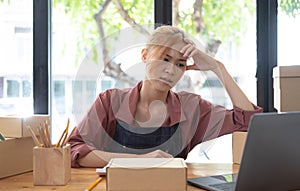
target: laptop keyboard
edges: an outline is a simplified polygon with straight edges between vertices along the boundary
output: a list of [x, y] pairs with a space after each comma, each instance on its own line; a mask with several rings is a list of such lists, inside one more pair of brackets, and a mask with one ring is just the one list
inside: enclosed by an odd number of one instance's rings
[[236, 182], [228, 182], [226, 183], [221, 183], [209, 185], [211, 187], [219, 189], [225, 191], [234, 191], [235, 186]]

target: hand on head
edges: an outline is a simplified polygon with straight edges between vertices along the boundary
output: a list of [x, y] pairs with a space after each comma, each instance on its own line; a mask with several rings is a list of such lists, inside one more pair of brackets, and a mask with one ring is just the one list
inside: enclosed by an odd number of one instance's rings
[[184, 57], [191, 58], [193, 58], [194, 63], [192, 65], [188, 65], [186, 68], [186, 70], [201, 70], [206, 71], [211, 70], [213, 71], [217, 69], [218, 68], [217, 61], [215, 59], [204, 53], [195, 46], [196, 45], [190, 44], [186, 44], [180, 51], [180, 53], [182, 53]]

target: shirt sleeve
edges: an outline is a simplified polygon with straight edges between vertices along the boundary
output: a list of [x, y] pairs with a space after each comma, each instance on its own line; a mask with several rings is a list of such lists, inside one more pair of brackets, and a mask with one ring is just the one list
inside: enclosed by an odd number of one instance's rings
[[[247, 131], [252, 115], [256, 113], [260, 113], [263, 112], [263, 109], [260, 107], [253, 104], [254, 110], [244, 110], [238, 107], [234, 107], [232, 110], [228, 111], [229, 115], [232, 116], [233, 120], [234, 127], [236, 127], [232, 130], [237, 131]], [[226, 130], [227, 125], [226, 122], [228, 121], [225, 121], [224, 127]]]
[[71, 167], [80, 167], [78, 160], [85, 156], [90, 152], [97, 149], [104, 150], [104, 148], [107, 144], [110, 139], [111, 131], [113, 124], [114, 121], [112, 115], [113, 117], [110, 106], [110, 91], [106, 91], [98, 95], [98, 96], [87, 113], [80, 122], [74, 129], [70, 136], [68, 143], [70, 144], [71, 148]]
[[85, 144], [76, 126], [70, 135], [70, 137], [68, 143], [70, 144], [71, 148], [71, 166], [74, 167], [80, 167], [79, 162], [78, 164], [78, 159], [79, 159], [88, 154], [91, 150], [91, 148]]
[[227, 109], [222, 106], [215, 105], [205, 100], [200, 98], [199, 102], [200, 110], [200, 115], [198, 125], [194, 137], [192, 138], [191, 145], [193, 147], [202, 142], [208, 141], [221, 136], [232, 133], [236, 131], [247, 131], [250, 121], [252, 114], [264, 112], [262, 108], [253, 104], [254, 110], [244, 110], [240, 108], [235, 106], [231, 109]]

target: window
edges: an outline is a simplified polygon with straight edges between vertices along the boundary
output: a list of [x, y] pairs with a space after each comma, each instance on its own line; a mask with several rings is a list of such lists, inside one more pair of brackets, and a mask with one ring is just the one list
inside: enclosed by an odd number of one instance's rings
[[30, 97], [32, 94], [32, 82], [29, 81], [29, 80], [26, 80], [22, 81], [22, 97]]
[[55, 105], [55, 107], [57, 111], [60, 115], [65, 113], [65, 104], [66, 106], [65, 99], [65, 82], [61, 80], [61, 81], [56, 80], [55, 82], [54, 80], [54, 96], [53, 101]]
[[299, 52], [298, 48], [300, 43], [299, 33], [300, 35], [300, 10], [299, 1], [294, 1], [294, 3], [296, 6], [296, 2], [298, 2], [298, 8], [296, 7], [291, 7], [293, 3], [292, 4], [293, 1], [280, 0], [279, 0], [278, 5], [279, 5], [278, 12], [278, 65], [300, 65], [299, 59], [298, 56]]
[[[6, 63], [0, 65], [0, 114], [12, 114], [21, 113], [17, 106], [25, 107], [26, 114], [33, 112], [28, 112], [32, 106], [32, 15], [33, 1], [27, 0], [11, 0], [9, 1], [1, 1], [0, 6], [0, 51], [7, 53], [0, 55], [1, 63]], [[85, 55], [89, 52], [99, 39], [97, 28], [92, 26], [96, 23], [93, 19], [93, 15], [99, 11], [99, 5], [97, 1], [82, 1], [78, 4], [80, 11], [71, 6], [76, 1], [68, 0], [53, 0], [53, 29], [52, 33], [53, 39], [52, 46], [53, 56], [52, 60], [53, 64], [52, 68], [53, 72], [52, 81], [53, 85], [56, 80], [61, 80], [65, 81], [65, 115], [58, 115], [53, 101], [52, 103], [53, 111], [52, 115], [54, 124], [52, 124], [54, 142], [64, 128], [67, 117], [72, 117], [76, 112], [72, 107], [73, 99], [72, 92], [77, 92], [77, 88], [73, 89], [72, 82], [75, 78], [79, 66]], [[283, 32], [288, 31], [292, 33], [298, 31], [297, 25], [298, 15], [296, 18], [288, 17], [293, 22], [287, 27], [293, 27], [292, 29], [284, 30], [286, 21], [281, 18], [282, 9], [280, 8], [279, 17], [278, 54], [279, 65], [293, 64], [297, 63], [295, 58], [290, 61], [292, 56], [298, 54], [291, 53], [294, 49], [290, 49], [291, 45], [285, 45], [285, 39], [290, 35]], [[125, 8], [134, 17], [140, 15], [138, 23], [153, 23], [153, 0], [148, 1], [141, 1], [143, 7], [147, 7], [148, 12], [143, 9], [138, 9], [132, 4], [138, 1], [129, 1]], [[255, 84], [256, 80], [251, 73], [255, 73], [250, 65], [249, 80], [245, 78], [241, 78], [238, 72], [233, 72], [238, 80], [241, 86], [250, 97], [251, 101], [255, 102]], [[97, 79], [95, 87], [97, 93], [109, 87], [125, 87], [126, 85], [120, 81], [116, 81], [112, 78], [107, 76]], [[271, 95], [264, 91], [265, 88], [271, 89], [270, 85], [264, 85], [269, 82], [270, 76], [266, 79], [258, 75], [258, 84], [262, 84], [262, 88], [258, 87], [258, 101], [262, 96], [264, 100], [271, 100]], [[8, 90], [7, 81], [12, 80], [18, 81], [19, 86], [19, 98], [20, 102], [7, 97]], [[255, 32], [255, 17], [250, 17], [250, 21], [245, 23], [250, 23], [252, 30], [248, 31], [251, 37], [243, 40], [250, 41], [249, 45], [254, 47], [249, 49], [254, 50], [256, 39], [252, 36]], [[78, 24], [82, 23], [80, 19], [90, 18], [90, 22], [86, 22], [86, 31], [82, 32], [79, 26], [75, 24], [71, 21], [70, 17], [75, 18]], [[263, 29], [258, 27], [258, 37], [266, 39], [272, 35], [272, 31]], [[266, 47], [257, 44], [259, 52], [270, 56], [276, 60], [275, 56], [269, 53], [271, 47]], [[179, 16], [183, 18], [190, 16], [184, 13], [188, 7], [192, 8], [190, 0], [185, 4], [181, 3], [182, 12]], [[252, 59], [251, 63], [255, 63], [256, 55], [251, 52], [242, 51], [241, 61], [246, 56]], [[244, 43], [237, 49], [236, 44], [226, 43], [222, 42], [222, 46], [228, 47], [234, 51], [246, 46]], [[264, 57], [258, 59], [258, 65], [265, 66], [260, 62], [265, 62], [269, 64], [270, 59], [265, 60]], [[110, 5], [110, 9], [114, 13], [114, 21], [120, 19], [116, 19], [116, 6], [113, 10], [113, 5]], [[106, 27], [108, 34], [113, 34], [115, 27]], [[233, 70], [235, 71], [235, 66], [241, 66], [236, 62], [225, 62], [228, 63], [233, 63]], [[227, 54], [226, 50], [227, 59], [235, 58], [234, 54]], [[269, 13], [267, 7], [262, 7], [261, 11]], [[257, 5], [264, 5], [264, 1], [257, 1]], [[123, 23], [117, 23], [117, 27], [124, 27]], [[111, 19], [111, 14], [107, 14], [105, 18]], [[251, 82], [250, 87], [246, 86], [246, 81]], [[190, 24], [182, 21], [181, 26]], [[101, 85], [98, 81], [108, 81]], [[226, 6], [216, 10], [225, 10]], [[218, 51], [218, 55], [221, 59], [221, 51]], [[263, 26], [268, 26], [268, 23], [262, 23]], [[297, 38], [293, 38], [291, 41], [296, 42]], [[226, 99], [220, 97], [226, 104]], [[283, 0], [277, 2], [279, 6]], [[269, 106], [264, 102], [262, 106]], [[238, 1], [243, 4], [247, 1]], [[210, 98], [209, 91], [206, 95]], [[262, 35], [263, 31], [269, 31]], [[277, 0], [271, 2], [276, 4]], [[275, 16], [271, 14], [272, 20]], [[79, 42], [86, 42], [85, 45]], [[249, 1], [252, 6], [253, 1]], [[219, 50], [224, 50], [221, 46]], [[76, 123], [75, 118], [72, 122]], [[240, 71], [249, 71], [244, 69]], [[74, 17], [78, 15], [79, 18]], [[262, 51], [263, 48], [266, 52]]]
[[[80, 67], [87, 57], [91, 60], [95, 59], [95, 53], [103, 38], [99, 38], [98, 27], [94, 19], [99, 10], [99, 5], [86, 1], [82, 1], [82, 4], [71, 3], [64, 3], [64, 1], [54, 0], [54, 5], [52, 18], [53, 24], [53, 29], [52, 33], [53, 39], [52, 78], [54, 82], [57, 79], [64, 80], [66, 84], [73, 83], [70, 86], [66, 85], [65, 94], [65, 113], [56, 114], [59, 109], [52, 103], [53, 117], [53, 132], [60, 132], [64, 129], [66, 118], [71, 117], [74, 125], [80, 121], [94, 99], [91, 98], [100, 92], [112, 87], [128, 87], [127, 80], [131, 80], [130, 75], [132, 67], [131, 63], [137, 63], [138, 61], [133, 59], [139, 49], [117, 50], [109, 43], [110, 59], [114, 59], [117, 64], [112, 66], [110, 70], [105, 70], [100, 74], [91, 73], [85, 74]], [[184, 29], [191, 34], [200, 42], [204, 42], [204, 45], [210, 46], [210, 52], [217, 58], [225, 63], [227, 68], [253, 103], [256, 103], [256, 80], [255, 76], [256, 68], [256, 22], [255, 13], [256, 1], [252, 0], [238, 1], [211, 3], [207, 2], [203, 10], [203, 18], [208, 29], [203, 34], [197, 33], [195, 25], [191, 16], [192, 14], [194, 1], [191, 0], [182, 2], [178, 5], [178, 13], [175, 4], [173, 4], [173, 25], [177, 25]], [[216, 77], [210, 73], [202, 73], [199, 78], [191, 73], [188, 78], [192, 79], [195, 87], [194, 91], [200, 94], [207, 99], [213, 102], [227, 107], [231, 107], [229, 99], [224, 89], [220, 86]], [[104, 33], [109, 40], [119, 37], [116, 28], [125, 29], [129, 26], [118, 12], [121, 9], [115, 4], [109, 4], [102, 16]], [[202, 158], [198, 161], [213, 161], [226, 162], [231, 161], [231, 136], [226, 136], [213, 142], [212, 147], [207, 155], [200, 153]], [[132, 13], [136, 11], [130, 18], [137, 19], [137, 24], [153, 24], [153, 1], [144, 1], [142, 6], [147, 8], [136, 10], [135, 6], [137, 1], [128, 1], [122, 7]], [[126, 72], [130, 77], [118, 78], [120, 69]], [[104, 19], [109, 19], [114, 15], [114, 22], [109, 23]], [[69, 16], [76, 17], [76, 24]], [[80, 4], [80, 11], [76, 11], [77, 9]], [[141, 79], [139, 75], [135, 80]], [[79, 102], [83, 104], [75, 104]], [[207, 160], [207, 156], [211, 159]]]
[[[115, 37], [118, 37], [119, 31], [132, 28], [130, 20], [134, 20], [137, 24], [141, 26], [154, 23], [154, 17], [153, 12], [154, 0], [140, 1], [112, 1], [107, 5], [101, 4], [102, 1], [90, 1], [84, 0], [79, 2], [71, 0], [53, 0], [52, 17], [52, 106], [52, 137], [54, 142], [58, 139], [65, 126], [67, 119], [71, 118], [71, 123], [70, 127], [74, 127], [82, 118], [90, 107], [98, 93], [112, 87], [127, 87], [126, 78], [117, 78], [119, 76], [119, 69], [131, 61], [128, 56], [123, 59], [119, 58], [125, 55], [124, 50], [119, 52], [116, 47], [112, 47], [112, 42], [117, 42]], [[105, 38], [107, 41], [107, 50], [109, 51], [108, 58], [111, 60], [115, 59], [119, 60], [113, 64], [111, 68], [106, 68], [104, 72], [100, 66], [99, 68], [99, 63], [88, 65], [92, 68], [85, 68], [85, 63], [93, 62], [102, 52], [97, 52], [104, 48], [99, 47]], [[102, 7], [104, 11], [100, 16], [98, 13]], [[104, 33], [103, 37], [99, 32], [100, 27]], [[103, 22], [97, 22], [96, 18], [101, 18]]]
[[18, 81], [14, 80], [7, 80], [7, 97], [20, 97], [20, 85]]
[[[203, 4], [196, 4], [200, 1], [189, 0], [181, 1], [177, 5], [173, 0], [173, 24], [177, 25], [192, 34], [197, 42], [198, 48], [214, 57], [224, 63], [227, 69], [252, 102], [256, 105], [256, 81], [255, 77], [256, 71], [256, 18], [255, 14], [256, 0], [230, 1], [203, 1]], [[211, 72], [190, 72], [187, 78], [192, 81], [193, 87], [189, 90], [199, 94], [204, 98], [216, 104], [223, 105], [224, 107], [231, 108], [232, 104], [225, 90], [217, 77]], [[232, 162], [232, 148], [231, 135], [227, 135], [197, 146], [190, 154], [187, 161], [208, 162]]]
[[0, 98], [3, 98], [4, 96], [4, 77], [0, 77]]
[[8, 1], [0, 2], [0, 52], [5, 54], [0, 54], [1, 63], [0, 68], [0, 114], [2, 115], [13, 114], [28, 115], [33, 113], [32, 75], [33, 41], [32, 33], [33, 13], [33, 4], [31, 0], [12, 0]]

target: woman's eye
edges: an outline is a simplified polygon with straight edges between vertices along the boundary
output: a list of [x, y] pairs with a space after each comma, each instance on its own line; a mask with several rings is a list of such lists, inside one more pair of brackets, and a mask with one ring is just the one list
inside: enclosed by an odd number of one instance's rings
[[168, 58], [164, 58], [163, 61], [168, 62], [169, 62], [169, 59]]
[[181, 63], [176, 64], [177, 67], [185, 67], [185, 64]]

